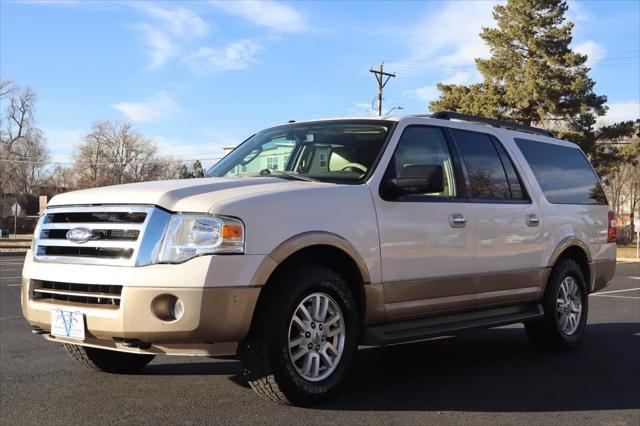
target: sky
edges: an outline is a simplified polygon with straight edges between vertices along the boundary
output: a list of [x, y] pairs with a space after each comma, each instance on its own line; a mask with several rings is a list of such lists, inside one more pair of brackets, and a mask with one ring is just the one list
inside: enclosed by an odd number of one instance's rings
[[[293, 120], [372, 114], [371, 104], [377, 93], [377, 84], [369, 69], [384, 61], [386, 71], [397, 73], [384, 90], [383, 111], [402, 106], [401, 114], [428, 113], [428, 102], [438, 97], [437, 82], [469, 84], [480, 80], [473, 59], [490, 54], [479, 35], [482, 27], [494, 26], [491, 12], [496, 1], [298, 1], [137, 1], [133, 2], [53, 0], [10, 1], [0, 0], [0, 75], [37, 91], [36, 125], [43, 130], [54, 162], [71, 162], [76, 145], [98, 119], [131, 120], [139, 131], [158, 142], [162, 154], [181, 160], [203, 159], [205, 166], [221, 155], [223, 147], [236, 145], [258, 130]], [[640, 118], [640, 0], [612, 1], [569, 1], [568, 19], [575, 23], [573, 49], [588, 54], [596, 93], [608, 96], [607, 122]]]

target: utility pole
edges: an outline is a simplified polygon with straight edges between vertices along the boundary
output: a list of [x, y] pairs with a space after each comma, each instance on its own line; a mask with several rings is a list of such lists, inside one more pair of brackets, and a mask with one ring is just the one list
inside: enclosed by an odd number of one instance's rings
[[371, 67], [370, 72], [374, 74], [378, 83], [378, 115], [382, 117], [382, 101], [383, 89], [391, 77], [396, 77], [395, 73], [386, 73], [383, 69], [384, 63], [380, 63], [378, 71], [372, 68]]

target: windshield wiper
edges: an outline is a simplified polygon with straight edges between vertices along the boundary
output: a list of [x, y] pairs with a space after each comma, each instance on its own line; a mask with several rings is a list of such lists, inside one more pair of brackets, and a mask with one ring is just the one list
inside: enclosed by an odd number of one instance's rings
[[259, 172], [259, 175], [264, 176], [264, 175], [285, 176], [304, 181], [314, 182], [318, 182], [318, 180], [305, 176], [295, 172], [277, 170], [263, 169]]

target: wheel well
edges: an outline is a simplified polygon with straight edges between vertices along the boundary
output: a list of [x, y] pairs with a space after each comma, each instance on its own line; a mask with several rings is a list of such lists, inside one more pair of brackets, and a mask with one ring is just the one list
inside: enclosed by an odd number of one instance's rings
[[591, 280], [590, 274], [589, 263], [587, 255], [585, 251], [581, 247], [577, 246], [570, 246], [562, 252], [556, 261], [557, 262], [562, 259], [571, 259], [578, 263], [585, 279], [587, 287], [589, 287]]
[[254, 314], [254, 318], [258, 317], [263, 311], [265, 307], [265, 303], [269, 300], [276, 287], [275, 283], [280, 275], [285, 271], [305, 263], [317, 263], [325, 265], [332, 268], [344, 278], [356, 302], [361, 319], [363, 321], [365, 313], [366, 301], [363, 285], [363, 278], [355, 261], [344, 251], [336, 247], [328, 245], [316, 245], [303, 248], [292, 254], [279, 264], [270, 276], [260, 294]]

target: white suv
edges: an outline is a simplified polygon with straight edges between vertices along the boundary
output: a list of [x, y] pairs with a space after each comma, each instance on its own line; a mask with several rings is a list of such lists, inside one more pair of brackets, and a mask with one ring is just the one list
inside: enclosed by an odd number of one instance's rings
[[239, 356], [250, 385], [262, 396], [283, 403], [310, 404], [329, 397], [343, 383], [359, 344], [380, 345], [455, 333], [464, 329], [523, 322], [532, 342], [550, 349], [571, 349], [581, 340], [587, 319], [588, 294], [606, 286], [614, 277], [616, 252], [614, 220], [597, 177], [582, 151], [574, 144], [554, 138], [548, 131], [454, 113], [439, 113], [433, 116], [342, 119], [292, 123], [256, 133], [208, 171], [208, 178], [131, 184], [67, 193], [54, 197], [41, 219], [23, 271], [22, 312], [35, 333], [64, 344], [70, 355], [83, 365], [112, 373], [142, 369], [156, 355]]

